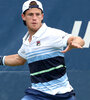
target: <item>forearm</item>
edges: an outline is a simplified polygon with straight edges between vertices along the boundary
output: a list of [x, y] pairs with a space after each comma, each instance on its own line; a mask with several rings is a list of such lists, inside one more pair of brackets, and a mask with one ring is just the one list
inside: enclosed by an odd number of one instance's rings
[[[78, 44], [82, 47], [83, 47], [85, 43], [83, 39], [82, 38], [78, 36], [79, 37], [73, 37], [73, 36], [68, 39], [68, 44], [73, 43], [74, 45], [74, 43]], [[72, 46], [72, 48], [73, 48], [73, 47]]]
[[22, 58], [17, 54], [13, 55], [5, 56], [4, 63], [6, 66], [16, 66], [23, 65], [26, 61], [26, 60]]
[[75, 37], [72, 42], [78, 43], [81, 47], [83, 47], [85, 43], [83, 39], [80, 37]]
[[73, 48], [83, 48], [84, 44], [85, 44], [84, 40], [80, 37], [76, 37], [72, 36], [68, 39], [67, 44], [67, 46], [65, 50], [64, 50], [60, 52], [65, 53]]

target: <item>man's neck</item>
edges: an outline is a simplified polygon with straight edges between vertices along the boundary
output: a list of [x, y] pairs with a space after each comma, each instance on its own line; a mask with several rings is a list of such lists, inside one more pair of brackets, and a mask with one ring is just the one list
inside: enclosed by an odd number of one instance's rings
[[32, 39], [32, 37], [38, 30], [37, 31], [29, 30], [29, 34], [30, 34], [28, 41], [29, 40], [30, 43]]
[[41, 22], [41, 25], [36, 29], [32, 29], [28, 27], [29, 34], [32, 36], [41, 28], [42, 24]]
[[39, 30], [42, 25], [41, 23], [41, 26], [36, 30], [35, 30], [28, 28], [29, 34], [30, 34], [29, 41], [29, 43], [32, 39], [32, 36]]

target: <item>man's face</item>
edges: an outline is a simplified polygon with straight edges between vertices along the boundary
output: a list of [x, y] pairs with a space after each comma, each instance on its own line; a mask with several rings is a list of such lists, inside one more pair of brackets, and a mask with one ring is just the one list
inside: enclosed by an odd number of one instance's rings
[[25, 22], [26, 20], [26, 24], [29, 30], [36, 31], [40, 28], [42, 24], [43, 16], [44, 16], [40, 9], [36, 8], [32, 8], [28, 10], [25, 12], [25, 16], [24, 14], [22, 14], [22, 18]]

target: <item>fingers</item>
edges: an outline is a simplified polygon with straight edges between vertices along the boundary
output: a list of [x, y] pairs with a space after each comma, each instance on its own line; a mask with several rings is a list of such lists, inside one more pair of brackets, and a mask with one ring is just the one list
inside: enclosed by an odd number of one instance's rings
[[67, 48], [64, 50], [60, 52], [65, 53], [71, 49], [71, 47], [70, 49], [68, 45]]
[[72, 42], [71, 44], [72, 48], [81, 48], [83, 47], [79, 44], [75, 42]]
[[65, 50], [64, 50], [60, 52], [65, 53], [73, 48], [80, 48], [81, 50], [82, 46], [75, 42], [73, 42], [71, 43], [67, 46]]

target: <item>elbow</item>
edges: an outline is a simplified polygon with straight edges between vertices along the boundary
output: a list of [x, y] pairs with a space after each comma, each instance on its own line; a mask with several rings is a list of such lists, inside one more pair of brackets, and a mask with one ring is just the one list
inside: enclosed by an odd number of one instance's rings
[[85, 41], [79, 36], [74, 37], [73, 35], [70, 39], [69, 37], [69, 44], [71, 40], [72, 41], [76, 43], [78, 43], [82, 48], [85, 44]]
[[85, 41], [83, 40], [82, 42], [82, 46], [84, 46], [85, 45]]
[[21, 60], [20, 62], [19, 60], [19, 65], [24, 65], [26, 62], [26, 60]]
[[83, 47], [85, 45], [85, 41], [80, 37], [78, 37], [81, 45]]
[[24, 65], [25, 63], [26, 62], [22, 62], [21, 65]]

